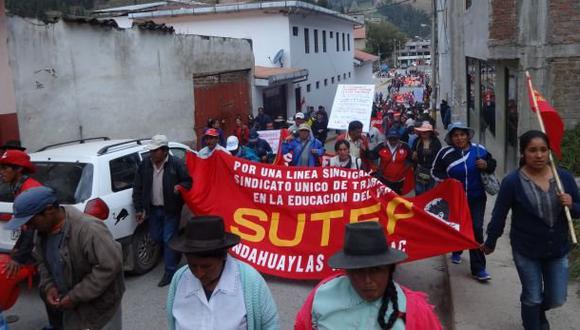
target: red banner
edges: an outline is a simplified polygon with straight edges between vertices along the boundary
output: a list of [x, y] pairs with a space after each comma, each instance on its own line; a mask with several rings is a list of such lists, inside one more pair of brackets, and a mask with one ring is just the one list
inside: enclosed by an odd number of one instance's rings
[[478, 247], [473, 238], [471, 221], [465, 194], [459, 182], [450, 180], [440, 184], [433, 190], [415, 199], [404, 199], [363, 171], [328, 167], [307, 168], [303, 167], [289, 167], [250, 162], [217, 151], [209, 159], [200, 159], [190, 152], [187, 156], [187, 167], [194, 180], [193, 188], [184, 194], [184, 200], [195, 214], [215, 214], [224, 217], [227, 231], [241, 236], [242, 242], [231, 250], [234, 255], [250, 264], [261, 272], [287, 278], [304, 279], [321, 279], [331, 274], [333, 270], [327, 267], [327, 259], [342, 246], [345, 223], [361, 221], [379, 221], [384, 225], [391, 245], [406, 252], [410, 261], [442, 254], [452, 251]]

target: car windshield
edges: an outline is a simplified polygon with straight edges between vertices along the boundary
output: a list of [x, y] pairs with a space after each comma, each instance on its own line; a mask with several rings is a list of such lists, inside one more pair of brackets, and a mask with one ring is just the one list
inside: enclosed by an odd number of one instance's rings
[[91, 196], [93, 176], [93, 165], [86, 163], [52, 162], [34, 162], [37, 169], [33, 176], [37, 180], [45, 185], [55, 189], [59, 201], [64, 204], [74, 204], [83, 202]]

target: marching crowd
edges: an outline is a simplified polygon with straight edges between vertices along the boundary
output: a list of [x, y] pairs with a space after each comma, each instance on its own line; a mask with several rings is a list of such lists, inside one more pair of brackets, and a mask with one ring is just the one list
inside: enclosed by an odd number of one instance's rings
[[[429, 104], [429, 87], [421, 93], [405, 92], [403, 87], [424, 85], [426, 77], [420, 74], [413, 76], [395, 76], [388, 88], [390, 94], [376, 96], [368, 133], [363, 133], [363, 122], [353, 121], [334, 143], [335, 154], [326, 164], [323, 158], [328, 134], [328, 115], [324, 107], [296, 113], [288, 135], [281, 143], [282, 154], [293, 153], [289, 166], [333, 166], [366, 170], [400, 195], [409, 192], [409, 182], [417, 195], [434, 187], [438, 181], [450, 178], [460, 181], [466, 193], [475, 239], [482, 247], [469, 251], [471, 273], [478, 281], [485, 282], [492, 278], [486, 269], [486, 255], [494, 251], [497, 240], [503, 233], [508, 212], [512, 211], [511, 240], [515, 264], [522, 284], [521, 315], [525, 329], [549, 329], [546, 310], [562, 305], [566, 299], [568, 235], [563, 209], [567, 206], [574, 216], [580, 216], [580, 197], [572, 174], [559, 169], [565, 191], [559, 193], [548, 161], [550, 148], [547, 136], [539, 131], [525, 132], [520, 139], [521, 167], [504, 178], [500, 186], [494, 187], [495, 160], [485, 146], [473, 142], [474, 130], [460, 123], [449, 123], [442, 142], [433, 127], [434, 121], [422, 104]], [[141, 163], [136, 176], [133, 197], [138, 222], [148, 221], [152, 238], [162, 244], [165, 271], [158, 286], [169, 286], [166, 311], [169, 329], [280, 329], [277, 308], [266, 282], [255, 269], [229, 255], [226, 251], [240, 242], [240, 237], [226, 231], [222, 217], [207, 215], [193, 217], [179, 230], [179, 215], [183, 202], [177, 191], [191, 188], [193, 183], [182, 161], [168, 154], [168, 139], [158, 134], [149, 143], [150, 158]], [[34, 167], [25, 151], [6, 147], [0, 159], [0, 174], [15, 196], [13, 218], [5, 228], [24, 230], [3, 273], [8, 279], [17, 272], [21, 264], [30, 262], [32, 246], [40, 275], [40, 291], [47, 308], [51, 329], [121, 329], [121, 302], [124, 291], [121, 248], [102, 222], [71, 207], [60, 205], [54, 191], [31, 178]], [[392, 279], [397, 265], [408, 257], [405, 253], [390, 247], [384, 228], [376, 221], [346, 224], [343, 247], [328, 260], [328, 265], [342, 272], [322, 281], [312, 291], [296, 316], [295, 329], [440, 329], [441, 325], [426, 295], [404, 287]], [[259, 137], [258, 131], [273, 128], [272, 119], [260, 108], [258, 116], [246, 124], [241, 117], [236, 118], [232, 134], [226, 137], [219, 120], [209, 120], [198, 156], [206, 159], [217, 149], [255, 162], [272, 163], [275, 158], [270, 145]], [[485, 239], [483, 224], [487, 193], [499, 193]], [[461, 250], [452, 254], [451, 262], [462, 263]], [[178, 263], [183, 254], [187, 263], [179, 269]]]

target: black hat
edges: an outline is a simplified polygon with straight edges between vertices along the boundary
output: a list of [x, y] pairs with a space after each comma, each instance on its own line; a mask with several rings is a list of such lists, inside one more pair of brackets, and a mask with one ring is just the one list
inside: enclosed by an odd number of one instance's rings
[[170, 240], [169, 245], [173, 250], [184, 253], [199, 253], [212, 251], [229, 248], [240, 243], [240, 236], [225, 232], [223, 218], [218, 216], [207, 215], [203, 216], [194, 217], [188, 220], [185, 228], [180, 230], [177, 236]]
[[3, 150], [17, 150], [24, 151], [27, 149], [23, 147], [22, 148], [21, 142], [18, 140], [11, 140], [9, 141], [8, 141], [3, 145], [0, 146], [0, 149]]
[[399, 250], [388, 247], [387, 238], [384, 231], [384, 227], [377, 222], [371, 221], [365, 221], [357, 223], [347, 224], [344, 239], [344, 248], [336, 253], [329, 259], [328, 263], [330, 267], [340, 269], [355, 269], [387, 265], [395, 264], [407, 259], [407, 254]]

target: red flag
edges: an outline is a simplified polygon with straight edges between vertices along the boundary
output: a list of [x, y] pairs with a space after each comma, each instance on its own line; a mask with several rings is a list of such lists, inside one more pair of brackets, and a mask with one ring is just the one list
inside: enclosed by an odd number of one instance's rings
[[445, 181], [430, 191], [415, 198], [406, 199], [399, 196], [363, 171], [330, 167], [316, 167], [312, 168], [280, 166], [252, 162], [218, 151], [206, 159], [197, 158], [193, 153], [187, 153], [187, 166], [191, 176], [197, 178], [192, 190], [180, 192], [194, 214], [215, 214], [223, 217], [227, 231], [241, 236], [241, 242], [229, 252], [262, 272], [283, 277], [299, 279], [319, 279], [330, 275], [334, 271], [327, 266], [327, 259], [342, 246], [345, 224], [360, 221], [379, 221], [384, 227], [391, 246], [404, 251], [409, 255], [408, 261], [417, 260], [458, 250], [476, 248], [466, 196], [460, 183], [453, 180]]
[[541, 117], [544, 124], [545, 132], [549, 139], [551, 148], [559, 159], [561, 159], [561, 143], [564, 132], [564, 127], [563, 122], [558, 113], [542, 95], [532, 85], [531, 80], [528, 76], [529, 83], [528, 84], [528, 91], [530, 106], [533, 112], [537, 112], [533, 100], [533, 95], [535, 95], [537, 106], [540, 112]]

